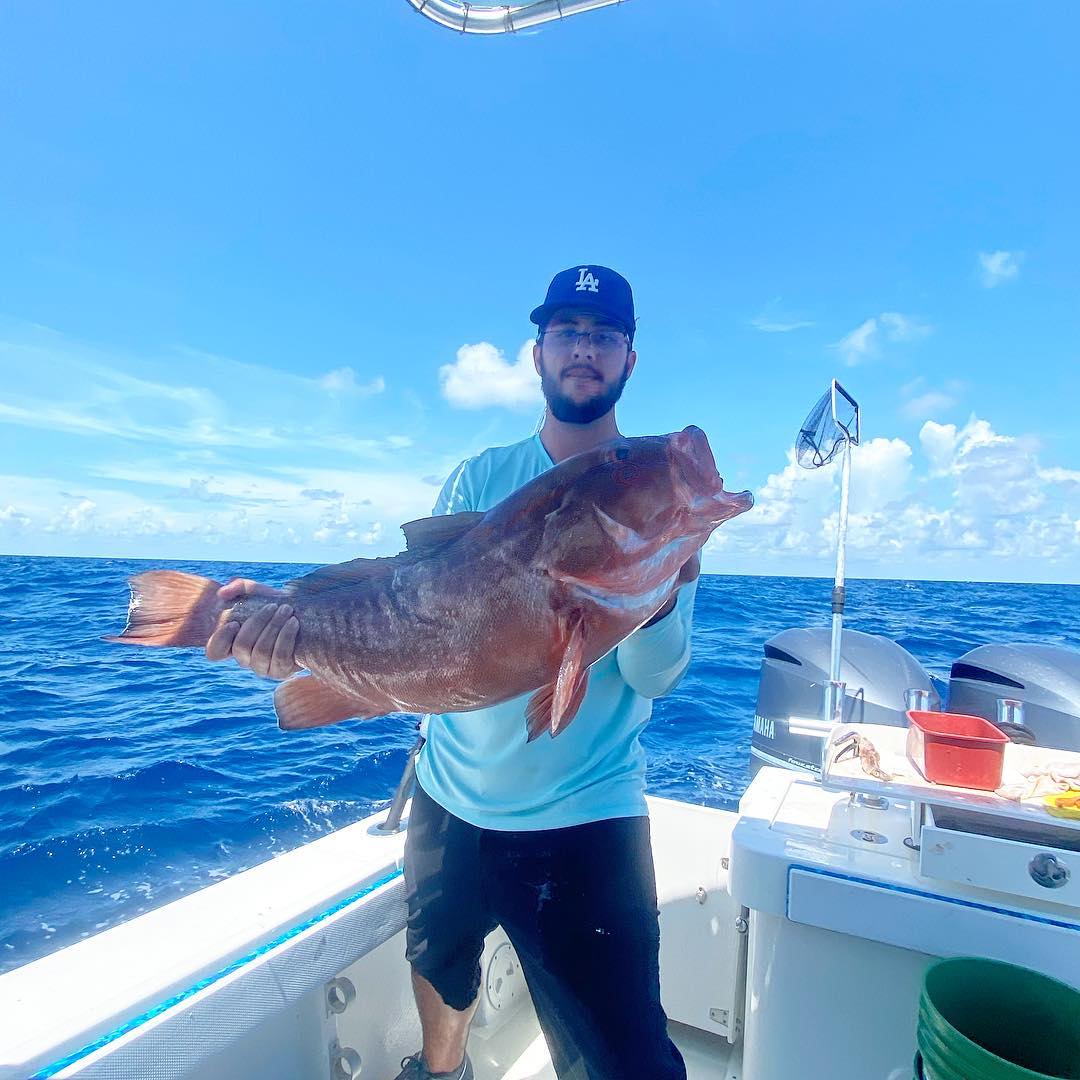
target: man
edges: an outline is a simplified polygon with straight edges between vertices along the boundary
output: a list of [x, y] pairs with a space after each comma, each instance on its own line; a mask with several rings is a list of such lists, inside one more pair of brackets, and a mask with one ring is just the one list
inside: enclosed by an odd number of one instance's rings
[[[659, 996], [657, 903], [644, 790], [645, 763], [639, 737], [651, 713], [651, 700], [674, 688], [689, 663], [691, 621], [698, 566], [696, 555], [679, 574], [683, 585], [654, 617], [591, 668], [587, 692], [574, 723], [556, 738], [526, 742], [522, 720], [528, 695], [482, 711], [429, 717], [409, 822], [404, 862], [409, 901], [407, 952], [423, 1034], [422, 1050], [405, 1060], [398, 1080], [472, 1080], [466, 1042], [481, 983], [479, 961], [486, 935], [500, 923], [516, 948], [560, 1080], [686, 1080], [683, 1060], [668, 1035]], [[511, 446], [490, 449], [460, 464], [442, 488], [434, 514], [488, 510], [522, 485], [567, 458], [619, 436], [613, 409], [636, 364], [634, 304], [630, 283], [610, 269], [589, 264], [557, 273], [531, 319], [539, 328], [533, 354], [548, 408], [539, 434]], [[232, 656], [265, 677], [284, 678], [297, 669], [292, 656], [299, 624], [286, 604], [220, 630], [206, 646], [212, 660]], [[221, 591], [228, 598], [266, 587], [234, 580]]]

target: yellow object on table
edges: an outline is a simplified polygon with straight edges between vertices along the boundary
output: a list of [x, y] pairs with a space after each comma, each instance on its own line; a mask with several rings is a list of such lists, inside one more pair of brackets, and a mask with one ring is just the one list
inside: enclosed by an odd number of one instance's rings
[[1049, 813], [1057, 817], [1080, 820], [1080, 791], [1072, 790], [1073, 791], [1047, 794], [1043, 797], [1043, 801]]

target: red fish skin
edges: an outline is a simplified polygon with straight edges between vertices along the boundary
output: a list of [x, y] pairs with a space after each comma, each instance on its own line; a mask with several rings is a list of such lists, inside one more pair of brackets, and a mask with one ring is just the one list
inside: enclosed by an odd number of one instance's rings
[[[691, 428], [675, 435], [622, 439], [571, 458], [526, 485], [483, 515], [460, 537], [432, 548], [418, 547], [391, 559], [361, 560], [324, 569], [285, 586], [300, 625], [295, 651], [297, 661], [321, 681], [356, 700], [356, 716], [376, 716], [395, 711], [422, 712], [467, 711], [495, 704], [555, 683], [575, 633], [582, 635], [580, 674], [656, 613], [677, 588], [680, 569], [697, 552], [720, 522], [752, 506], [750, 493], [725, 493], [703, 433]], [[215, 619], [243, 621], [273, 599], [247, 596]]]
[[368, 704], [374, 716], [393, 711], [466, 711], [522, 694], [553, 679], [561, 657], [559, 634], [551, 603], [552, 584], [542, 578], [523, 578], [499, 550], [485, 551], [475, 542], [460, 550], [432, 556], [357, 586], [304, 600], [299, 593], [293, 603], [301, 625], [295, 649], [297, 662], [324, 681]]

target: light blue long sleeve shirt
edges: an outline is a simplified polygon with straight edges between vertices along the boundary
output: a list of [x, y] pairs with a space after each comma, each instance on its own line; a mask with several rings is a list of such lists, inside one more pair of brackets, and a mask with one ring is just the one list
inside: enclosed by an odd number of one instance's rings
[[[430, 715], [427, 719], [427, 740], [417, 760], [417, 781], [434, 800], [459, 818], [480, 827], [497, 830], [536, 830], [558, 828], [611, 818], [645, 815], [645, 756], [639, 738], [652, 712], [652, 699], [672, 690], [689, 664], [695, 581], [680, 588], [674, 610], [652, 626], [640, 628], [590, 668], [587, 691], [576, 718], [555, 738], [544, 735], [529, 744], [526, 739], [525, 710], [530, 694], [472, 712]], [[462, 463], [447, 480], [432, 512], [438, 514], [488, 510], [523, 485], [554, 466], [538, 434], [512, 446], [492, 448]]]

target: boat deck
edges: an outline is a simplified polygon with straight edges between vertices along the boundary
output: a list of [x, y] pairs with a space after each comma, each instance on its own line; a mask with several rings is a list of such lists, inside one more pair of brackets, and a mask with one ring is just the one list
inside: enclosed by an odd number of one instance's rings
[[[533, 1009], [529, 1006], [521, 1009], [505, 1026], [486, 1038], [474, 1033], [469, 1042], [469, 1055], [474, 1067], [476, 1080], [557, 1080]], [[687, 1069], [687, 1080], [741, 1080], [741, 1071], [737, 1054], [725, 1038], [671, 1021], [668, 1030], [683, 1056]]]

